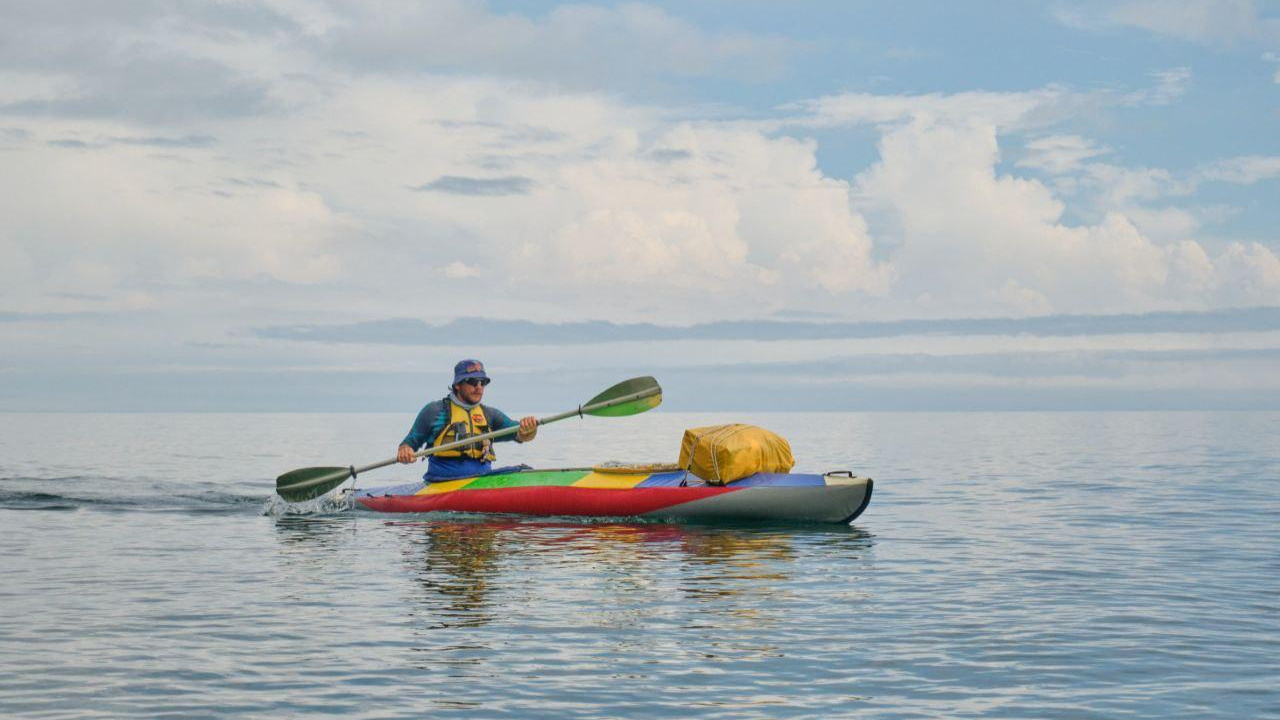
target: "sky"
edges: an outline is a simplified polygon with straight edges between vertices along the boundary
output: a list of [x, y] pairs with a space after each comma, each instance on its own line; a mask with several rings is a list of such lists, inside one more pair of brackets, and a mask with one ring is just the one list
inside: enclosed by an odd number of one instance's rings
[[754, 0], [569, 4], [525, 1], [145, 0], [0, 2], [0, 411], [406, 411], [443, 394], [456, 359], [483, 358], [495, 378], [487, 399], [512, 413], [559, 411], [630, 375], [653, 374], [666, 388], [667, 408], [689, 410], [1084, 410], [1280, 409], [1280, 2], [1257, 0], [766, 2]]

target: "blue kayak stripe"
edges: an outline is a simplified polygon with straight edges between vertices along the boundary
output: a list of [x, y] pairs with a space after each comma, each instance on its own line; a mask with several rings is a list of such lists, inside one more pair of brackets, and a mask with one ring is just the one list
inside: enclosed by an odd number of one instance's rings
[[815, 486], [825, 486], [825, 480], [822, 475], [812, 474], [764, 473], [758, 473], [729, 483], [729, 487], [746, 487], [759, 486], [782, 487]]
[[388, 486], [365, 489], [359, 489], [354, 493], [354, 497], [380, 497], [389, 495], [394, 496], [399, 496], [412, 495], [426, 486], [426, 483], [420, 481], [412, 483], [394, 486]]
[[[816, 474], [758, 473], [729, 483], [727, 487], [745, 487], [762, 486], [783, 487], [822, 486], [826, 484], [823, 476]], [[676, 487], [684, 483], [691, 486], [702, 486], [707, 484], [703, 480], [683, 471], [656, 473], [640, 483], [635, 487]]]
[[687, 476], [689, 485], [700, 485], [704, 484], [700, 479], [683, 471], [673, 471], [653, 474], [635, 486], [639, 488], [650, 487], [675, 487], [680, 486]]

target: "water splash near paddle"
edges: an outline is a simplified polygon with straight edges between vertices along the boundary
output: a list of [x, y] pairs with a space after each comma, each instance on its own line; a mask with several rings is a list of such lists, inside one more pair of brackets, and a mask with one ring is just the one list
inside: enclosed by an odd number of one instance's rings
[[356, 505], [350, 497], [341, 494], [327, 495], [300, 502], [289, 502], [277, 495], [270, 496], [261, 509], [261, 515], [279, 519], [288, 516], [317, 516], [336, 515], [346, 513], [356, 509]]

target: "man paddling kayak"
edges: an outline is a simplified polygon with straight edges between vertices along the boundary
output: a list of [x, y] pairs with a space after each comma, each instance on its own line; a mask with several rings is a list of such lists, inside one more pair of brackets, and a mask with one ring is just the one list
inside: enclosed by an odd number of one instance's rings
[[[467, 359], [456, 363], [450, 394], [440, 400], [430, 402], [421, 410], [397, 452], [397, 462], [410, 463], [416, 459], [414, 453], [425, 446], [435, 446], [518, 425], [500, 410], [481, 403], [485, 388], [491, 382], [479, 360]], [[431, 481], [475, 476], [489, 472], [496, 457], [489, 439], [460, 449], [437, 452], [429, 456], [429, 464], [424, 479]], [[498, 439], [528, 442], [536, 436], [538, 424], [536, 416], [527, 416], [518, 421], [519, 430], [514, 437], [509, 435]]]

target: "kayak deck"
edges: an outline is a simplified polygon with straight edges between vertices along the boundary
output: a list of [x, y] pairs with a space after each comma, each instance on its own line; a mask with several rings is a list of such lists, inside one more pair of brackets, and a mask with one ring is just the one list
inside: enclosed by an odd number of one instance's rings
[[577, 468], [550, 470], [526, 470], [432, 483], [418, 482], [403, 485], [346, 491], [345, 496], [369, 509], [384, 512], [422, 512], [445, 511], [555, 516], [634, 517], [670, 519], [818, 521], [822, 522], [849, 522], [861, 514], [869, 502], [873, 486], [871, 478], [855, 477], [852, 473], [798, 474], [758, 473], [722, 486], [710, 485], [683, 471], [629, 471], [612, 468]]

